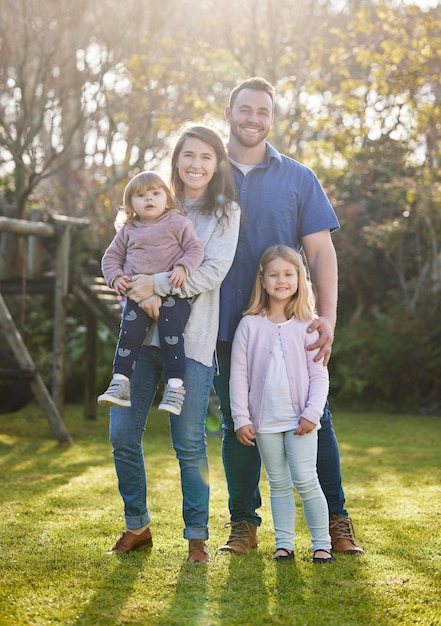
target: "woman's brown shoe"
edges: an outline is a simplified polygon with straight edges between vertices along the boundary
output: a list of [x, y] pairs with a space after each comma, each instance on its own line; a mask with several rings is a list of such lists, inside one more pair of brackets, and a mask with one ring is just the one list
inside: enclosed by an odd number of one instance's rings
[[121, 553], [126, 553], [132, 551], [137, 551], [149, 549], [153, 546], [152, 536], [149, 526], [144, 531], [144, 532], [138, 535], [127, 530], [128, 531], [123, 532], [120, 538], [112, 549], [106, 552], [105, 554]]
[[189, 542], [189, 555], [187, 559], [187, 562], [209, 563], [212, 560], [210, 552], [204, 540], [200, 540], [190, 539]]

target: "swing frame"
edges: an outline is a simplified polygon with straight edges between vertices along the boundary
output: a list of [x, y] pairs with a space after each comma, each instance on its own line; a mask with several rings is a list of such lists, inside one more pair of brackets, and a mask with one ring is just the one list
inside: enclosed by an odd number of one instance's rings
[[55, 239], [56, 245], [54, 296], [54, 323], [53, 348], [52, 390], [50, 394], [16, 326], [4, 299], [0, 292], [0, 331], [2, 331], [21, 370], [29, 374], [29, 384], [36, 400], [49, 422], [53, 433], [60, 445], [67, 446], [73, 445], [73, 441], [62, 419], [64, 395], [65, 350], [66, 336], [66, 299], [68, 294], [69, 280], [69, 263], [71, 236], [75, 229], [86, 227], [90, 224], [90, 220], [61, 215], [52, 215], [49, 223], [43, 222], [34, 222], [0, 216], [0, 231], [12, 233], [17, 236], [32, 236]]

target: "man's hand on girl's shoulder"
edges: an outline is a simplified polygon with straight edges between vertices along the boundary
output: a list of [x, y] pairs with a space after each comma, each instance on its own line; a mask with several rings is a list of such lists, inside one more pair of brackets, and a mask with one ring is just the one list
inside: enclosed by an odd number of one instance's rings
[[319, 317], [314, 320], [308, 328], [308, 334], [316, 331], [320, 334], [316, 341], [306, 348], [310, 351], [318, 350], [317, 354], [314, 358], [314, 361], [317, 362], [323, 359], [323, 365], [327, 366], [331, 356], [333, 340], [334, 340], [334, 334], [333, 325], [324, 317]]

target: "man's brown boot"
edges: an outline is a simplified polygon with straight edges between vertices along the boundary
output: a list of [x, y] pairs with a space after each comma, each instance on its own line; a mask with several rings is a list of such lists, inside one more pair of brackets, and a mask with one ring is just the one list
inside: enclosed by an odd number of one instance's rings
[[152, 536], [149, 526], [144, 531], [144, 532], [138, 535], [129, 531], [129, 530], [123, 532], [121, 536], [112, 549], [106, 552], [105, 554], [120, 553], [126, 553], [132, 551], [137, 551], [149, 549], [153, 546]]
[[189, 541], [189, 555], [186, 561], [190, 563], [196, 562], [201, 563], [207, 563], [212, 560], [211, 555], [207, 546], [204, 540], [199, 540], [193, 539]]
[[249, 555], [251, 549], [257, 547], [258, 543], [257, 530], [257, 526], [246, 522], [246, 520], [238, 523], [232, 523], [226, 524], [226, 527], [230, 526], [230, 534], [226, 544], [219, 547], [219, 550], [231, 552], [237, 554], [244, 554]]
[[354, 535], [354, 531], [351, 519], [348, 517], [339, 516], [334, 514], [331, 517], [329, 530], [331, 538], [333, 552], [355, 555], [363, 555], [364, 553], [363, 549], [357, 545]]

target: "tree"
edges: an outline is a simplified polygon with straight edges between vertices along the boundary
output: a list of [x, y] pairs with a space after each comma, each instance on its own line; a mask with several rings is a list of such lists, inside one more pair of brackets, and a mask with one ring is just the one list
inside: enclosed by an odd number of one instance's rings
[[[166, 139], [172, 129], [196, 111], [195, 87], [189, 88], [186, 66], [188, 59], [182, 54], [181, 37], [172, 37], [168, 19], [174, 13], [174, 24], [182, 16], [177, 4], [170, 0], [157, 3], [140, 21], [138, 3], [128, 1], [119, 23], [113, 17], [121, 12], [119, 4], [111, 0], [104, 4], [86, 0], [73, 4], [67, 1], [4, 0], [2, 5], [0, 75], [0, 171], [6, 174], [6, 183], [0, 209], [4, 215], [23, 218], [33, 201], [48, 209], [81, 215], [89, 211], [98, 197], [127, 178], [130, 172], [145, 167], [156, 168], [165, 158], [170, 147]], [[8, 276], [16, 248], [9, 236], [1, 236], [0, 276]]]
[[[439, 105], [441, 93], [439, 31], [441, 16], [440, 7], [426, 12], [416, 7], [367, 2], [352, 14], [343, 15], [340, 26], [334, 25], [329, 37], [317, 41], [310, 59], [310, 80], [305, 89], [311, 96], [304, 109], [310, 123], [310, 138], [304, 149], [304, 158], [319, 171], [337, 201], [344, 229], [336, 238], [342, 243], [340, 258], [348, 281], [346, 287], [357, 292], [357, 311], [384, 303], [384, 290], [400, 290], [404, 308], [412, 311], [426, 291], [438, 291], [440, 282], [440, 236], [441, 228], [440, 189], [441, 109]], [[379, 276], [386, 280], [378, 286]], [[367, 280], [371, 282], [371, 288], [366, 290]]]
[[[222, 113], [232, 86], [254, 74], [266, 76], [277, 88], [275, 125], [270, 139], [277, 148], [315, 169], [336, 209], [343, 228], [334, 235], [340, 263], [340, 324], [352, 331], [359, 325], [355, 340], [370, 348], [363, 336], [368, 325], [395, 315], [409, 331], [405, 341], [417, 341], [401, 312], [410, 320], [438, 301], [441, 268], [440, 179], [440, 6], [427, 10], [402, 2], [314, 0], [231, 0], [227, 10], [215, 0], [150, 0], [148, 10], [141, 10], [138, 2], [127, 0], [122, 11], [118, 0], [68, 2], [64, 0], [2, 0], [0, 30], [0, 214], [25, 218], [33, 207], [91, 218], [92, 226], [74, 257], [82, 263], [89, 255], [97, 260], [113, 234], [113, 219], [126, 179], [141, 168], [158, 168], [167, 175], [168, 154], [180, 125], [189, 119], [207, 122], [226, 134]], [[10, 261], [17, 258], [15, 247], [7, 253], [4, 236], [0, 242], [0, 277], [10, 270]], [[427, 345], [436, 339], [427, 331]]]

